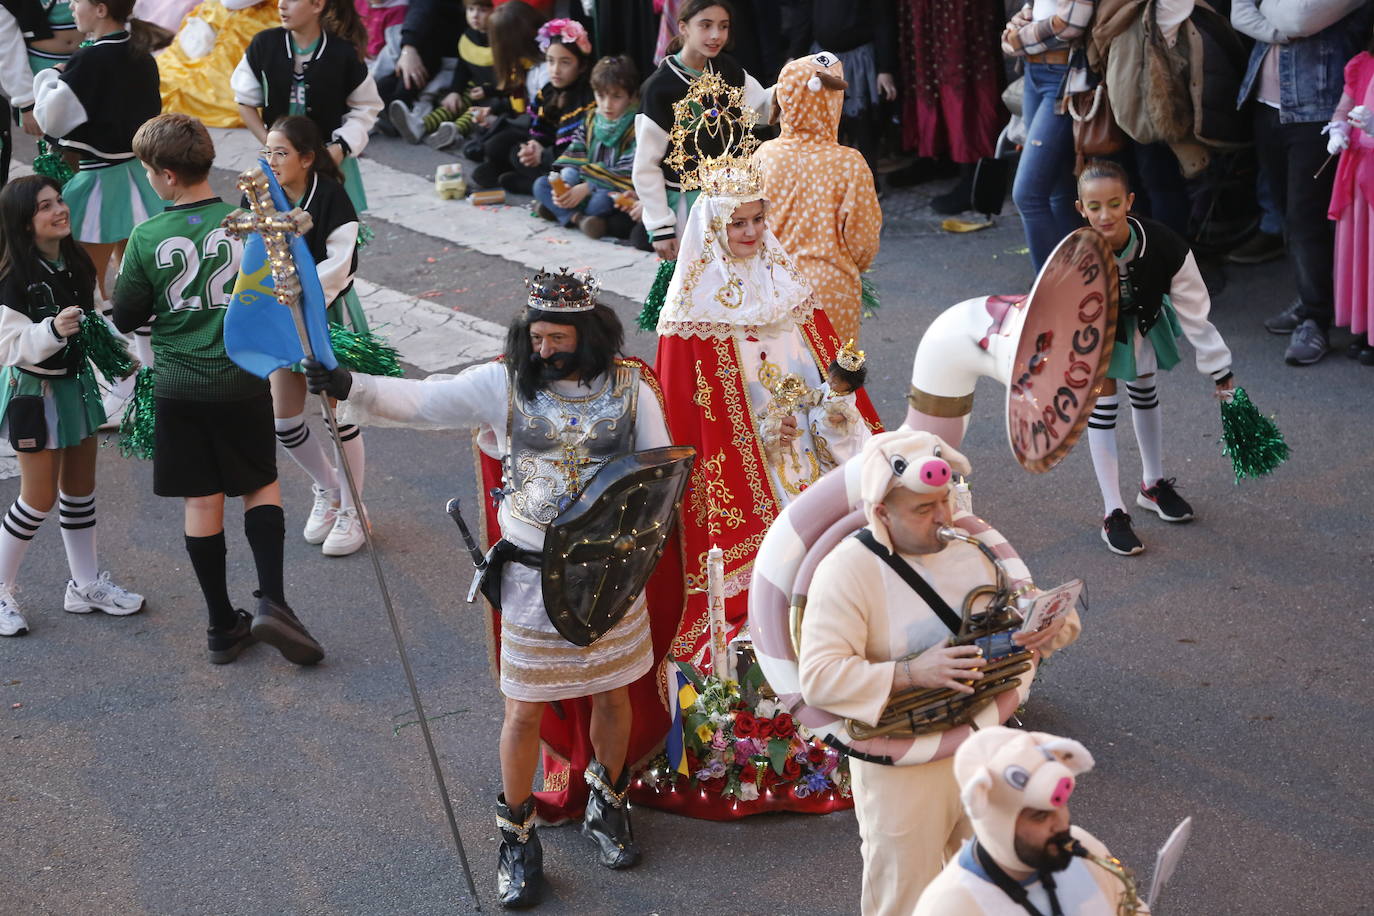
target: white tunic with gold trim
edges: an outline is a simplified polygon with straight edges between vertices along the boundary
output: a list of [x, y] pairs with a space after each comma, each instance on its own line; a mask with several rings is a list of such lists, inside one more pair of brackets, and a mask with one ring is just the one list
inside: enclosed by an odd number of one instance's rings
[[[521, 485], [500, 503], [498, 516], [503, 537], [526, 550], [542, 550], [545, 524], [557, 514], [560, 500], [579, 491], [603, 460], [593, 458], [595, 438], [628, 422], [633, 428], [626, 453], [671, 445], [657, 396], [633, 366], [621, 365], [587, 385], [573, 381], [554, 382], [533, 406], [513, 399], [507, 367], [502, 363], [487, 363], [455, 375], [419, 380], [356, 375], [349, 400], [354, 421], [366, 422], [367, 415], [422, 428], [481, 428], [483, 449], [503, 462], [507, 486]], [[650, 670], [653, 661], [647, 610], [642, 596], [619, 623], [589, 647], [570, 644], [554, 629], [545, 610], [539, 569], [508, 562], [503, 570], [500, 682], [504, 696], [536, 703], [590, 695], [630, 684]], [[521, 447], [522, 434], [510, 435], [510, 430], [544, 423], [556, 417], [549, 431], [560, 461]]]

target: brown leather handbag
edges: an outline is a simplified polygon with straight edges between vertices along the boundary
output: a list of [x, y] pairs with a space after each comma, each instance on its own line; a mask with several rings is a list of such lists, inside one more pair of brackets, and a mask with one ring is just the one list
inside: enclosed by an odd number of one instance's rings
[[1086, 160], [1114, 154], [1121, 151], [1126, 145], [1126, 136], [1117, 123], [1110, 104], [1105, 83], [1099, 82], [1095, 89], [1065, 95], [1065, 109], [1073, 121], [1072, 129], [1077, 160], [1075, 168], [1075, 175], [1081, 171]]

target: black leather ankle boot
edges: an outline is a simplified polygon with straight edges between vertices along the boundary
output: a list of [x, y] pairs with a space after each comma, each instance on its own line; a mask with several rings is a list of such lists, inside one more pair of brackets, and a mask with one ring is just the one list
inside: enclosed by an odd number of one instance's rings
[[641, 854], [633, 839], [627, 797], [629, 781], [628, 767], [623, 767], [620, 777], [613, 786], [605, 768], [599, 761], [592, 759], [585, 774], [590, 791], [581, 833], [593, 840], [598, 847], [598, 862], [605, 867], [615, 869], [628, 868], [638, 863]]
[[536, 904], [541, 900], [543, 883], [542, 848], [535, 824], [535, 803], [532, 794], [519, 808], [510, 809], [503, 794], [497, 797], [497, 821], [502, 839], [498, 854], [497, 889], [501, 905], [506, 908], [525, 908]]

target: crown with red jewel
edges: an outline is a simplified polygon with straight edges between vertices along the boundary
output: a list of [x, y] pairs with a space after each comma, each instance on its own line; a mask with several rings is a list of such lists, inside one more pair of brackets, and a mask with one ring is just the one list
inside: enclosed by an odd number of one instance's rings
[[591, 311], [597, 303], [596, 297], [600, 289], [600, 283], [588, 271], [580, 275], [572, 273], [565, 267], [556, 273], [541, 271], [532, 278], [526, 280], [528, 294], [527, 303], [529, 308], [545, 312], [573, 313]]
[[[714, 70], [708, 70], [692, 80], [684, 97], [673, 105], [674, 124], [669, 137], [669, 152], [664, 161], [679, 174], [683, 191], [701, 190], [711, 196], [721, 196], [744, 200], [756, 199], [762, 194], [762, 178], [750, 157], [759, 143], [752, 131], [758, 115], [745, 101], [743, 89], [729, 84]], [[707, 149], [723, 150], [719, 155], [703, 153]]]

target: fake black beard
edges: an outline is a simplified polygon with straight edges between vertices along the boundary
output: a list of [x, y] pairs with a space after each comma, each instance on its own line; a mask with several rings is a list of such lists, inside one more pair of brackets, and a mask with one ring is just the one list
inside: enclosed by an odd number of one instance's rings
[[1015, 841], [1015, 851], [1018, 858], [1026, 865], [1038, 871], [1054, 872], [1066, 869], [1073, 859], [1068, 847], [1073, 838], [1067, 830], [1052, 837], [1041, 847], [1036, 848], [1023, 843], [1018, 836]]
[[532, 353], [529, 358], [531, 367], [537, 372], [543, 381], [550, 382], [565, 379], [576, 369], [576, 353], [570, 352], [558, 352], [545, 359], [536, 353]]

